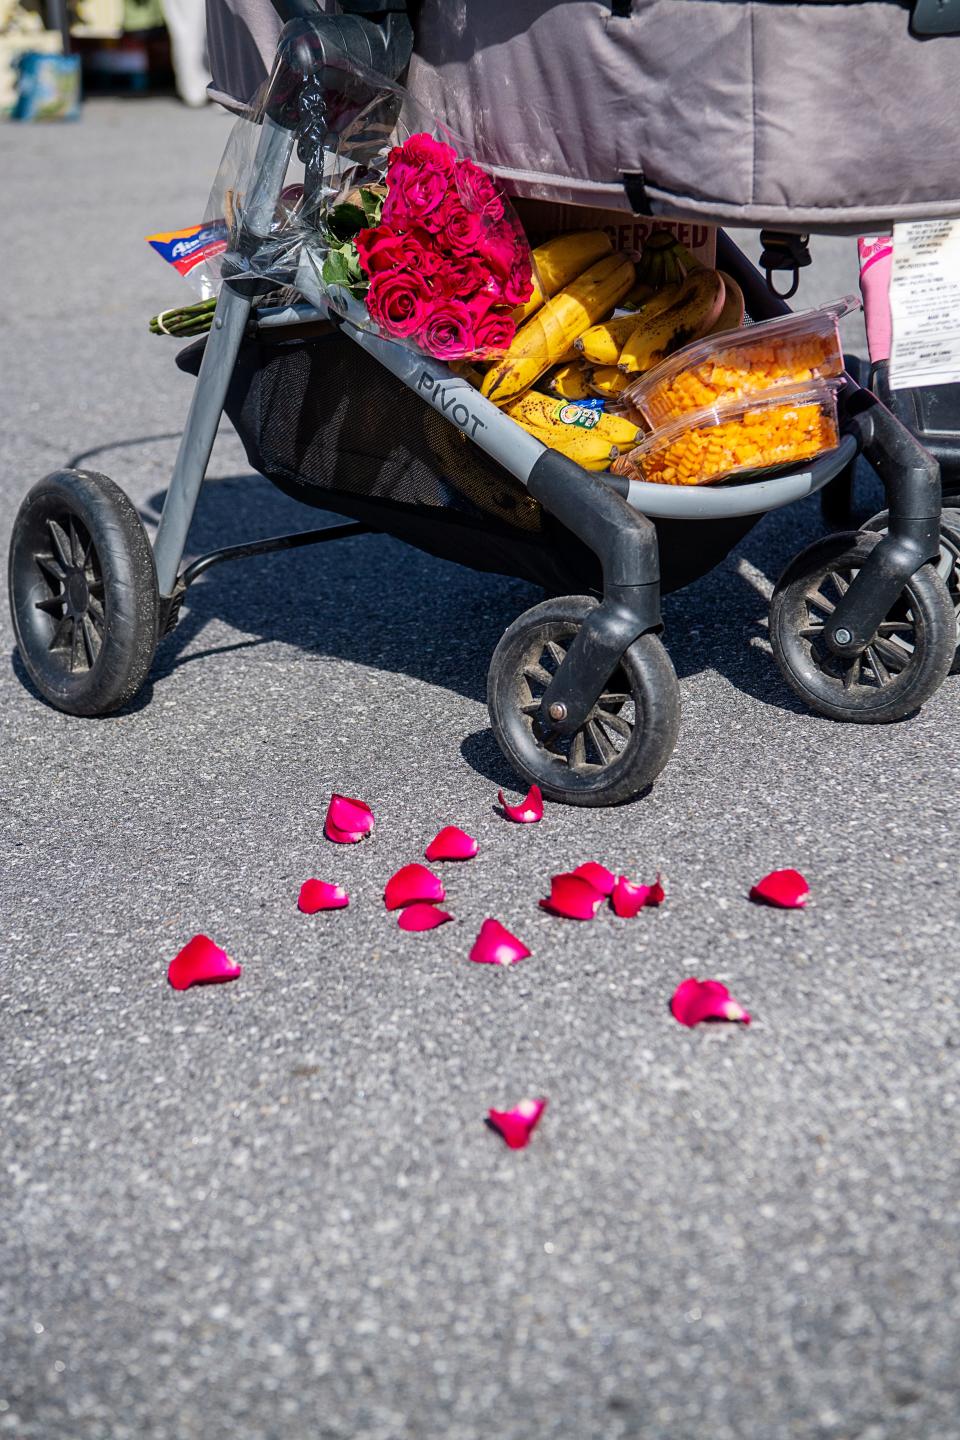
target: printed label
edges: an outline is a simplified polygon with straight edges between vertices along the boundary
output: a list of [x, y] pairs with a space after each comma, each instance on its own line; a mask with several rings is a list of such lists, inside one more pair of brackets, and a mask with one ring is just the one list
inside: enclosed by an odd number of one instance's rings
[[148, 243], [183, 276], [187, 276], [197, 265], [222, 253], [227, 249], [228, 229], [225, 219], [206, 223], [173, 232], [162, 232], [146, 238]]
[[592, 429], [599, 423], [600, 413], [596, 408], [582, 406], [578, 403], [570, 403], [559, 406], [557, 413], [557, 419], [564, 424], [586, 429]]
[[892, 341], [890, 361], [890, 384], [895, 389], [960, 382], [960, 219], [897, 223], [893, 232], [893, 259], [890, 298]]

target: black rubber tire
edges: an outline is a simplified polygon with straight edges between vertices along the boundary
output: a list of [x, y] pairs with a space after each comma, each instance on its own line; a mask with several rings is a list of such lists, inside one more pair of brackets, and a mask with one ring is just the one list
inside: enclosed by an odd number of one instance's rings
[[[909, 580], [904, 593], [861, 658], [845, 667], [810, 631], [824, 619], [825, 607], [811, 601], [810, 596], [834, 585], [830, 577], [838, 573], [848, 583], [880, 537], [873, 534], [850, 532], [826, 537], [802, 552], [787, 568], [774, 590], [770, 610], [770, 635], [773, 652], [786, 681], [807, 706], [827, 718], [853, 723], [890, 723], [913, 713], [937, 690], [949, 672], [956, 645], [956, 622], [949, 594], [933, 563], [923, 565]], [[822, 596], [833, 605], [841, 592], [834, 587], [834, 598]]]
[[[950, 594], [957, 624], [958, 647], [951, 665], [950, 674], [960, 673], [960, 510], [947, 507], [941, 511], [941, 558], [936, 567]], [[888, 526], [889, 511], [884, 510], [870, 518], [861, 528], [868, 532], [885, 532]]]
[[[584, 760], [575, 764], [562, 747], [548, 749], [535, 732], [533, 718], [521, 708], [534, 705], [536, 697], [525, 670], [541, 663], [549, 643], [563, 651], [598, 602], [588, 596], [566, 597], [548, 600], [521, 615], [505, 632], [492, 657], [488, 680], [488, 706], [494, 735], [506, 759], [528, 784], [536, 783], [550, 800], [582, 806], [608, 806], [631, 800], [652, 783], [668, 761], [676, 743], [680, 716], [680, 697], [676, 674], [662, 642], [653, 634], [643, 635], [627, 649], [604, 694], [616, 697], [598, 705], [580, 734], [584, 736]], [[606, 763], [588, 762], [586, 745], [601, 756], [596, 737], [599, 729], [599, 738], [616, 753]], [[613, 725], [630, 730], [618, 751], [607, 730]]]
[[41, 696], [57, 709], [78, 716], [100, 716], [116, 710], [133, 698], [147, 677], [157, 645], [159, 599], [152, 550], [137, 511], [123, 491], [104, 475], [65, 469], [35, 484], [24, 500], [14, 522], [9, 554], [9, 600], [21, 662]]

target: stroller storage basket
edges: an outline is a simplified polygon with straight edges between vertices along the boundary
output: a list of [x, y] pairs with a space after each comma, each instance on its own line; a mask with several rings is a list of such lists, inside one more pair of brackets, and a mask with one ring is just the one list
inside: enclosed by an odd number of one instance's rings
[[[252, 467], [297, 500], [362, 521], [437, 556], [481, 570], [517, 576], [554, 593], [599, 593], [601, 578], [595, 555], [535, 501], [527, 489], [454, 426], [338, 329], [306, 339], [246, 341], [241, 348], [225, 404]], [[692, 582], [716, 566], [757, 520], [752, 516], [706, 522], [657, 522], [664, 592]], [[199, 340], [179, 353], [180, 369], [197, 374], [205, 342]]]

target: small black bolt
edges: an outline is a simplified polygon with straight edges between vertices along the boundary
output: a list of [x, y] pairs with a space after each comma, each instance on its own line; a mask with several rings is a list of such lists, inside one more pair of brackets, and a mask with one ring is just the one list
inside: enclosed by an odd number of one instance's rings
[[551, 719], [556, 722], [562, 722], [566, 717], [567, 713], [567, 709], [565, 705], [561, 703], [555, 703], [549, 707], [549, 714]]

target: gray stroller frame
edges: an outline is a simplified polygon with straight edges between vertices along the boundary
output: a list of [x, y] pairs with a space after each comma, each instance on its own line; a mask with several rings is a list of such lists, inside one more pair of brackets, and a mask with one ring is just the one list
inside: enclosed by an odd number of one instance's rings
[[[309, 257], [303, 254], [295, 283], [306, 304], [255, 309], [257, 282], [225, 273], [152, 551], [130, 501], [105, 477], [79, 471], [57, 473], [33, 488], [20, 511], [11, 546], [11, 603], [19, 649], [30, 678], [46, 700], [71, 714], [101, 714], [127, 703], [145, 680], [159, 637], [174, 626], [187, 587], [211, 565], [229, 559], [331, 540], [373, 528], [364, 522], [337, 525], [218, 550], [181, 568], [188, 534], [241, 345], [253, 334], [275, 337], [312, 321], [330, 322], [523, 486], [538, 504], [595, 554], [602, 572], [602, 596], [550, 599], [519, 617], [500, 641], [491, 664], [488, 697], [493, 733], [519, 775], [557, 800], [590, 805], [614, 804], [640, 794], [668, 761], [680, 724], [677, 679], [661, 640], [658, 520], [694, 523], [755, 516], [816, 493], [865, 454], [883, 481], [889, 513], [882, 531], [826, 537], [796, 559], [778, 585], [770, 612], [774, 653], [788, 681], [813, 709], [832, 718], [871, 722], [896, 719], [913, 711], [939, 686], [953, 662], [957, 642], [954, 606], [936, 565], [941, 553], [940, 467], [902, 424], [847, 375], [841, 397], [841, 440], [836, 450], [798, 470], [706, 488], [653, 485], [590, 472], [540, 443], [445, 365], [331, 313]], [[251, 238], [268, 234], [297, 138], [296, 125], [280, 114], [264, 117], [242, 223]], [[323, 17], [289, 23], [278, 53], [295, 56], [294, 92], [323, 64]], [[721, 232], [718, 263], [741, 283], [755, 319], [786, 310], [737, 248]], [[305, 31], [320, 41], [304, 45]]]

